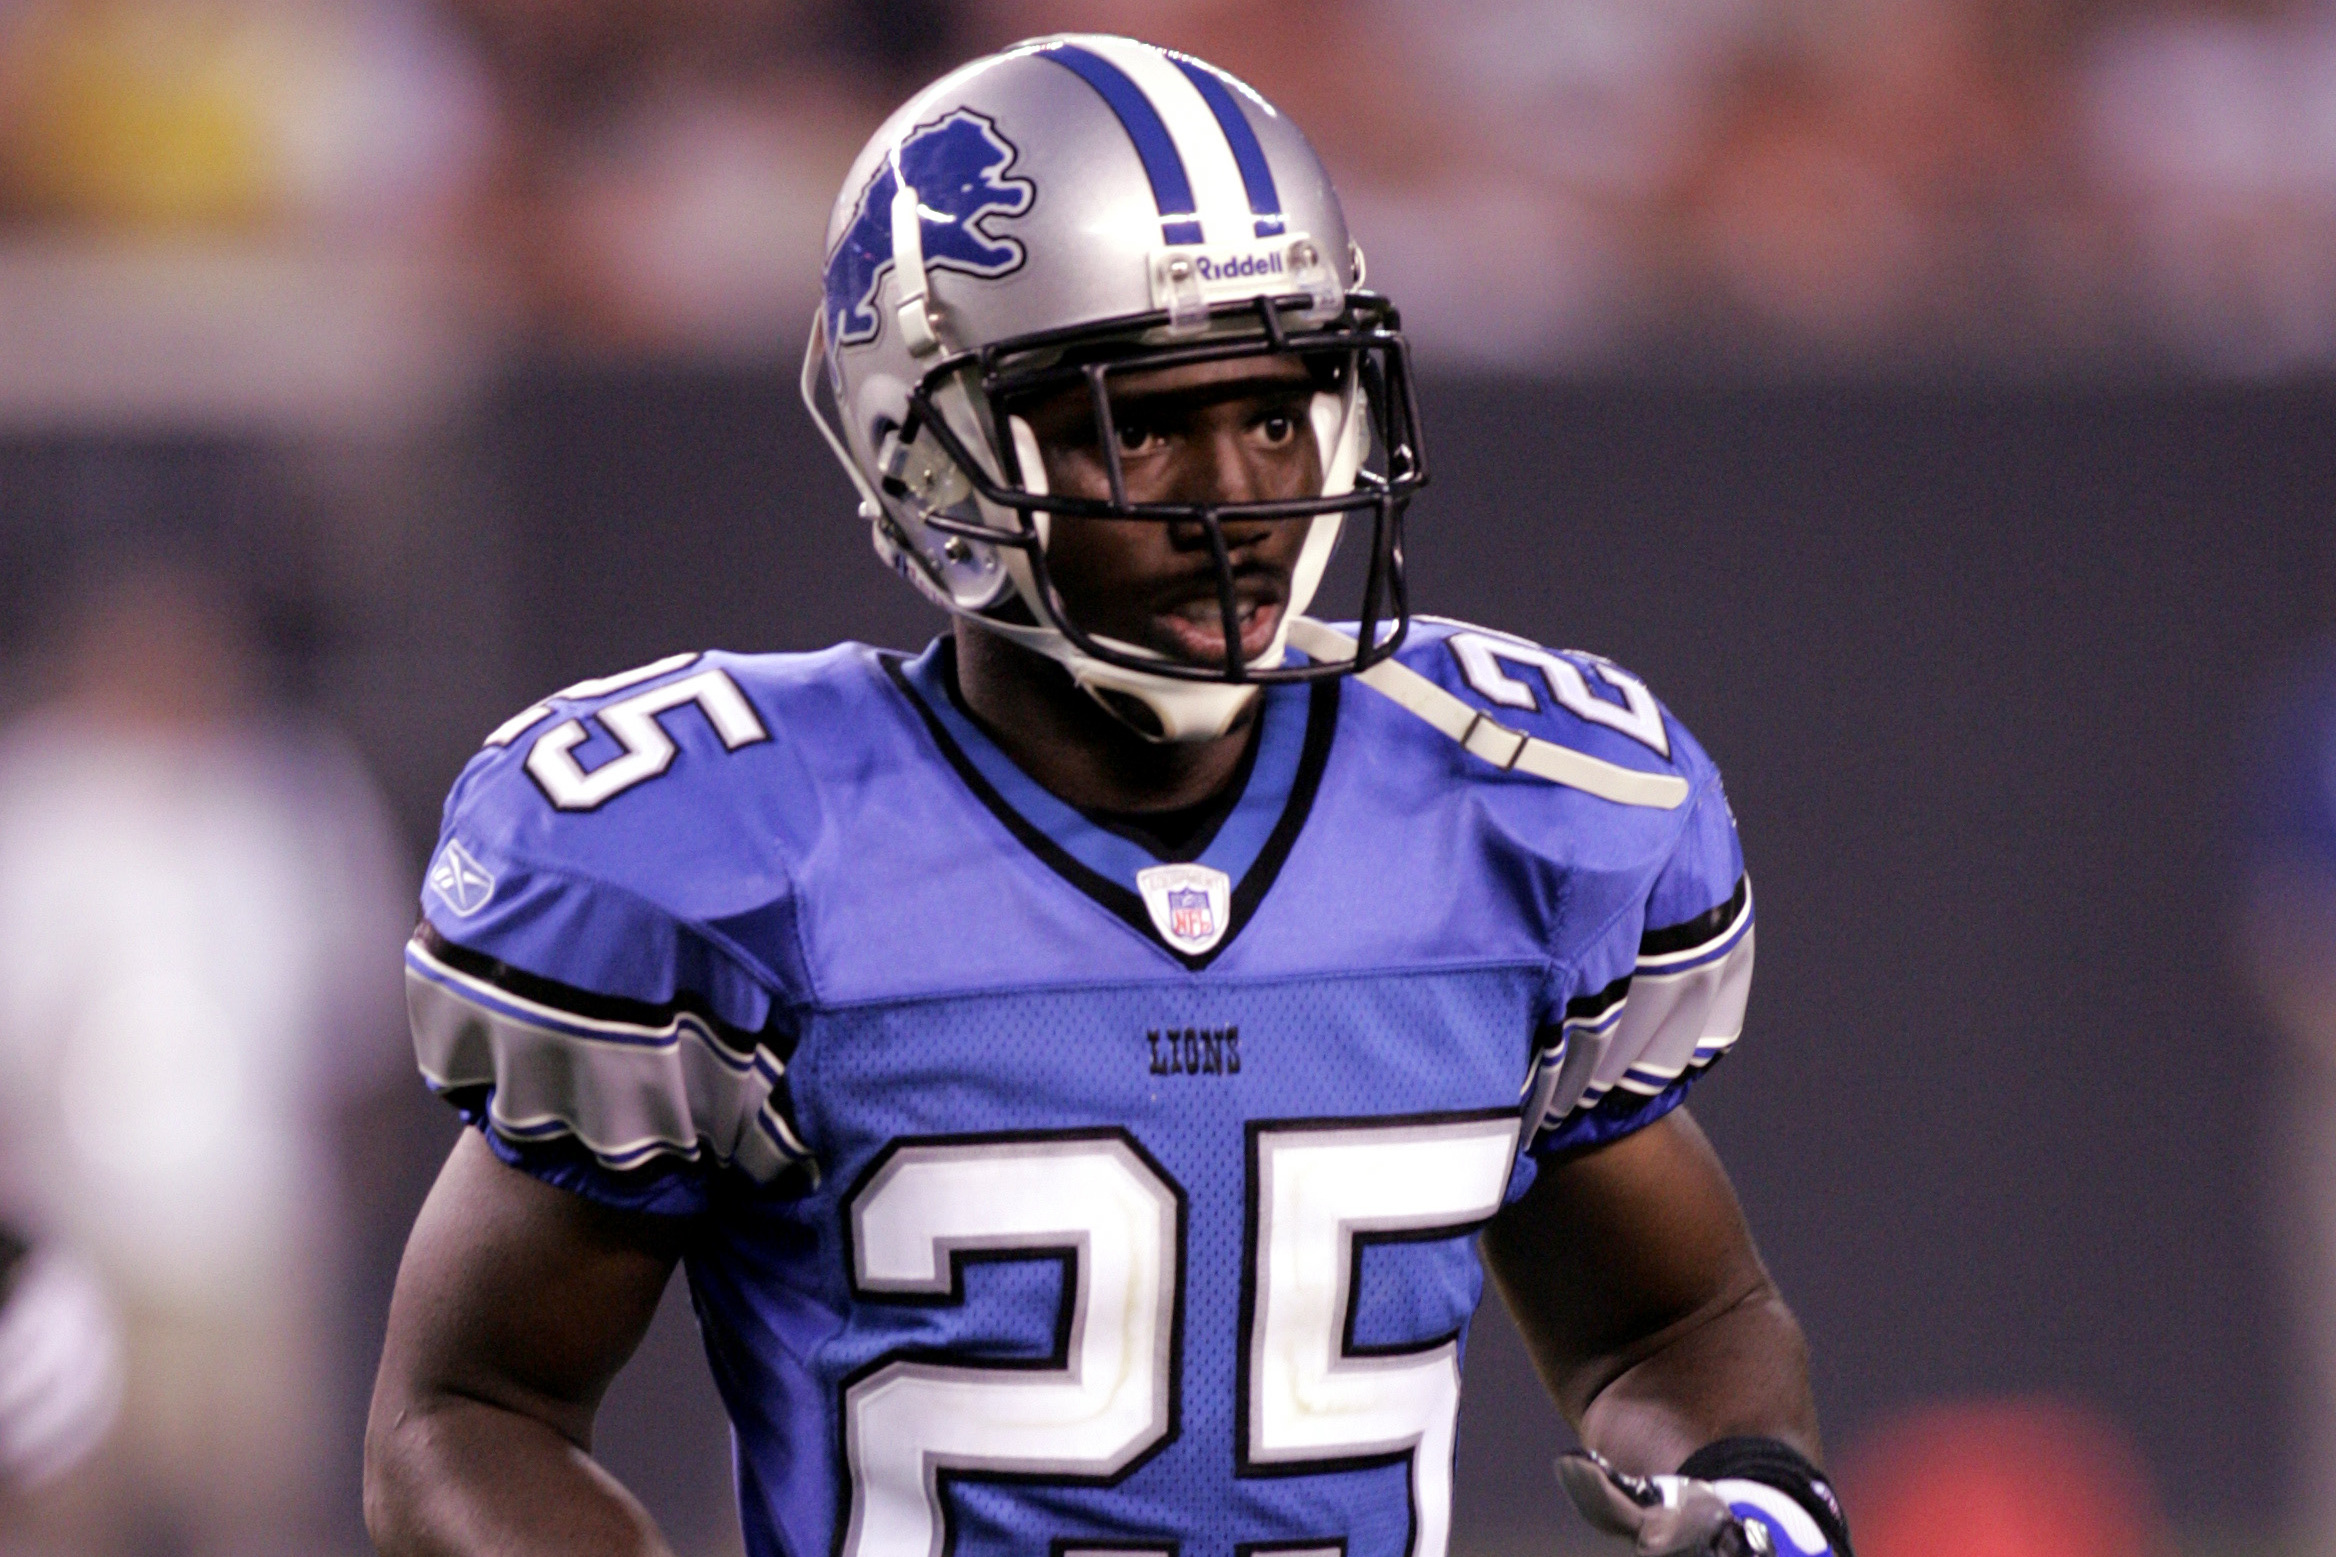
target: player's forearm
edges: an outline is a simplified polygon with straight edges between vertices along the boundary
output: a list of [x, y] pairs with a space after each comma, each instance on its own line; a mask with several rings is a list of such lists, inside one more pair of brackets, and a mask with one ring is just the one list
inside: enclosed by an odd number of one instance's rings
[[1820, 1465], [1822, 1453], [1801, 1328], [1773, 1286], [1764, 1282], [1707, 1316], [1692, 1318], [1664, 1337], [1661, 1345], [1590, 1390], [1574, 1421], [1585, 1443], [1624, 1468], [1645, 1473], [1670, 1472], [1699, 1447], [1725, 1438], [1747, 1436], [1779, 1439]]
[[581, 1449], [543, 1421], [473, 1398], [442, 1396], [400, 1408], [378, 1401], [366, 1440], [364, 1502], [367, 1527], [382, 1557], [522, 1557], [538, 1553], [566, 1557], [671, 1557], [668, 1548], [640, 1503]]

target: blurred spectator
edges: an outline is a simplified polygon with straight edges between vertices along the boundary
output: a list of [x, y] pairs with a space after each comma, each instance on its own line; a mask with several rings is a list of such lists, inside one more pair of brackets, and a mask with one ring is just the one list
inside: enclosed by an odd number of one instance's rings
[[326, 1448], [339, 1210], [337, 1132], [350, 1105], [405, 1080], [394, 949], [410, 916], [404, 871], [373, 788], [349, 748], [319, 723], [271, 703], [233, 593], [215, 572], [182, 556], [151, 556], [93, 579], [63, 634], [56, 696], [0, 733], [0, 934], [12, 951], [0, 981], [0, 1196], [20, 1220], [89, 1253], [123, 1315], [127, 1386], [118, 1427], [93, 1459], [20, 1508], [15, 1544], [39, 1552], [312, 1553], [322, 1544], [317, 1496]]
[[8, 0], [0, 5], [0, 419], [16, 426], [294, 427], [381, 439], [438, 414], [475, 376], [481, 306], [456, 227], [481, 164], [487, 115], [475, 67], [421, 0]]
[[2115, 216], [2122, 241], [2127, 300], [2144, 338], [2218, 371], [2265, 372], [2336, 362], [2336, 17], [2323, 13], [2259, 21], [2196, 12], [2151, 15], [2109, 29], [2092, 41], [2077, 88], [2089, 172]]
[[2007, 275], [2028, 241], [2023, 229], [2044, 202], [2056, 131], [2048, 66], [2000, 28], [1991, 9], [1962, 0], [1892, 0], [1827, 11], [1804, 27], [1778, 32], [1747, 53], [1716, 92], [1710, 134], [1668, 197], [1670, 274], [1690, 309], [1716, 309], [1787, 351], [1831, 358], [1946, 345], [1974, 323], [2003, 328], [2017, 319], [2002, 306], [2042, 278]]
[[2172, 1545], [2139, 1453], [2124, 1432], [2095, 1412], [2062, 1401], [2036, 1400], [1937, 1404], [1917, 1409], [1875, 1430], [1840, 1459], [1838, 1480], [1862, 1557], [2170, 1557]]
[[0, 10], [0, 213], [18, 221], [155, 235], [216, 228], [253, 234], [302, 230], [361, 235], [370, 245], [390, 246], [441, 220], [476, 145], [479, 105], [474, 76], [412, 0], [16, 0]]

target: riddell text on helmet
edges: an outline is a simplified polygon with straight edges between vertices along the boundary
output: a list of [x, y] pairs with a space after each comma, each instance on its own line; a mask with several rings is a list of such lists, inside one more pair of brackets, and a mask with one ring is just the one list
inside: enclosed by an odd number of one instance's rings
[[1287, 268], [1283, 252], [1278, 247], [1266, 252], [1253, 252], [1230, 258], [1214, 258], [1204, 255], [1194, 258], [1195, 273], [1204, 281], [1215, 282], [1286, 273]]

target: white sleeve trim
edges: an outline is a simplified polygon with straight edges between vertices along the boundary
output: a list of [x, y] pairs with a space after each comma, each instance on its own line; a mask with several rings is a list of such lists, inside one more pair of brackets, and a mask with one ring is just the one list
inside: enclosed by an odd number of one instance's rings
[[1742, 1034], [1756, 950], [1749, 893], [1738, 914], [1724, 930], [1699, 946], [1640, 959], [1621, 1000], [1592, 1016], [1569, 1018], [1559, 1025], [1557, 1041], [1543, 1052], [1528, 1088], [1528, 1108], [1537, 1132], [1553, 1128], [1571, 1114], [1593, 1107], [1616, 1090], [1652, 1098], [1729, 1050]]
[[571, 1135], [606, 1166], [618, 1170], [636, 1168], [661, 1153], [694, 1160], [707, 1153], [763, 1184], [810, 1155], [774, 1099], [785, 1066], [765, 1048], [742, 1054], [723, 1042], [700, 1016], [680, 1011], [658, 1027], [582, 1016], [525, 999], [447, 965], [417, 943], [407, 947], [407, 992], [418, 1063], [428, 1084], [442, 1092], [492, 1085], [487, 1117], [499, 1133], [521, 1143]]

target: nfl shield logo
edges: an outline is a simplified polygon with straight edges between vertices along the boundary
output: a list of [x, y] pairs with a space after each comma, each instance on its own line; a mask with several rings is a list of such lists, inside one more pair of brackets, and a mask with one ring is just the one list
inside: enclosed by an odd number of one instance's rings
[[1170, 916], [1170, 935], [1177, 940], [1202, 940], [1213, 937], [1215, 923], [1208, 892], [1197, 888], [1175, 888], [1167, 893]]
[[1145, 868], [1137, 873], [1136, 884], [1154, 928], [1171, 949], [1189, 955], [1203, 955], [1213, 950], [1226, 933], [1230, 917], [1232, 882], [1223, 871], [1195, 863], [1166, 863]]

